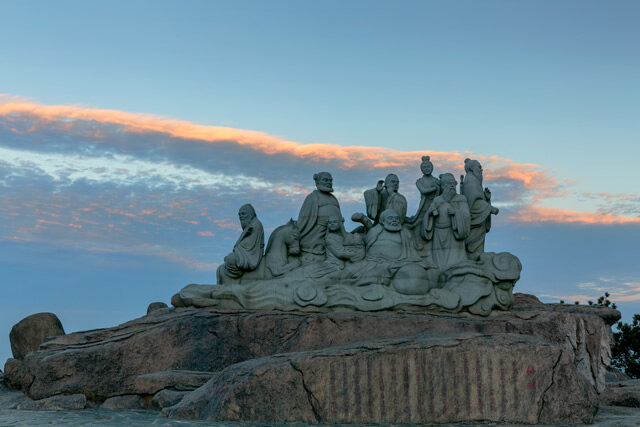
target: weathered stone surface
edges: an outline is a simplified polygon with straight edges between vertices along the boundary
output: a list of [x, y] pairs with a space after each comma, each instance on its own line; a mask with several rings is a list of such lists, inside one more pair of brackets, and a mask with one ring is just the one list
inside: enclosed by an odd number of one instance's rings
[[630, 380], [612, 383], [608, 383], [606, 388], [601, 397], [601, 405], [611, 406], [640, 407], [640, 379], [635, 380]]
[[154, 394], [159, 391], [165, 389], [170, 389], [184, 391], [193, 390], [203, 385], [213, 376], [213, 372], [188, 371], [184, 370], [173, 370], [169, 371], [157, 372], [141, 375], [136, 378], [134, 382], [135, 392], [139, 394]]
[[162, 302], [154, 302], [149, 304], [147, 310], [147, 314], [151, 313], [153, 311], [161, 309], [168, 308], [168, 306], [166, 303]]
[[74, 394], [72, 395], [58, 395], [43, 399], [37, 400], [27, 400], [17, 405], [17, 409], [22, 410], [68, 410], [83, 409], [87, 402], [86, 397], [82, 394]]
[[543, 303], [534, 295], [523, 293], [515, 293], [513, 294], [514, 298], [514, 306], [517, 305], [521, 306], [524, 305], [542, 305]]
[[620, 370], [611, 366], [609, 366], [606, 371], [605, 380], [607, 383], [614, 382], [618, 382], [631, 380], [631, 377], [630, 377]]
[[619, 312], [608, 309], [602, 310], [585, 307], [572, 307], [570, 312], [558, 305], [541, 305], [535, 309], [514, 307], [511, 312], [494, 313], [486, 318], [462, 314], [437, 315], [433, 314], [367, 313], [319, 313], [313, 314], [270, 312], [232, 311], [224, 312], [213, 309], [181, 309], [159, 310], [143, 317], [113, 328], [74, 333], [56, 338], [44, 344], [38, 352], [30, 354], [24, 361], [23, 386], [31, 398], [39, 399], [58, 394], [84, 393], [89, 399], [100, 400], [119, 395], [138, 393], [134, 380], [140, 375], [167, 370], [192, 370], [214, 372], [236, 363], [285, 352], [301, 352], [337, 346], [362, 341], [437, 333], [444, 335], [471, 332], [487, 334], [511, 333], [536, 336], [571, 353], [576, 370], [597, 390], [604, 390], [605, 365], [609, 359], [609, 328], [601, 318], [615, 319]]
[[43, 343], [47, 337], [52, 337], [62, 335], [65, 333], [61, 323], [57, 316], [52, 313], [39, 313], [29, 316], [23, 319], [11, 328], [10, 335], [10, 341], [13, 357], [20, 360], [30, 353], [37, 350], [39, 345]]
[[154, 395], [152, 399], [152, 407], [157, 409], [161, 409], [176, 405], [190, 392], [186, 391], [178, 391], [174, 390], [164, 389]]
[[137, 395], [123, 395], [109, 398], [104, 401], [100, 407], [102, 409], [140, 409], [144, 408], [141, 396]]
[[204, 386], [186, 396], [179, 404], [162, 411], [169, 417], [230, 421], [328, 423], [448, 423], [481, 421], [518, 423], [591, 422], [597, 410], [598, 400], [596, 390], [574, 368], [571, 352], [535, 337], [510, 334], [487, 335], [471, 333], [444, 337], [425, 336], [388, 340], [379, 340], [328, 349], [279, 355], [245, 362], [231, 366], [218, 373]]
[[4, 382], [6, 386], [12, 389], [20, 389], [22, 382], [22, 361], [17, 359], [9, 358], [6, 362], [4, 368]]

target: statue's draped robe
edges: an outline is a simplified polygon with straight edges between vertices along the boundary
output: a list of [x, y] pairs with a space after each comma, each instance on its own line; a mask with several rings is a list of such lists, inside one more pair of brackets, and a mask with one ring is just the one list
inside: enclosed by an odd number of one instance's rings
[[332, 216], [342, 217], [338, 200], [332, 194], [315, 190], [307, 196], [302, 205], [297, 222], [300, 235], [300, 247], [302, 252], [319, 256], [325, 256], [325, 237], [327, 233], [327, 227], [328, 219]]
[[406, 219], [407, 207], [407, 201], [404, 196], [396, 192], [389, 192], [386, 188], [379, 192], [375, 188], [364, 191], [364, 195], [367, 213], [367, 216], [374, 221], [374, 225], [378, 224], [380, 215], [383, 211], [390, 208], [400, 215], [401, 221], [403, 224]]
[[263, 226], [256, 216], [254, 217], [244, 229], [234, 246], [233, 253], [235, 256], [235, 265], [221, 264], [217, 271], [217, 280], [218, 284], [222, 284], [234, 279], [238, 279], [246, 272], [255, 270], [262, 260], [264, 248], [264, 231]]
[[[431, 242], [431, 251], [432, 259], [441, 271], [445, 271], [446, 269], [459, 263], [468, 260], [465, 247], [465, 239], [470, 233], [470, 214], [466, 198], [456, 193], [449, 202], [442, 195], [434, 198], [430, 211], [437, 210], [438, 215], [434, 216], [429, 212], [424, 219], [422, 230], [424, 238]], [[450, 207], [455, 212], [452, 216], [447, 212]]]
[[[415, 183], [421, 194], [420, 202], [417, 211], [415, 215], [407, 219], [406, 225], [412, 230], [415, 242], [420, 242], [422, 239], [420, 235], [422, 227], [422, 223], [426, 213], [427, 213], [432, 202], [440, 193], [440, 183], [438, 179], [430, 175], [420, 177]], [[428, 251], [428, 245], [424, 245], [424, 248], [420, 250], [423, 255], [426, 255]]]
[[238, 268], [244, 271], [252, 271], [256, 269], [262, 259], [264, 248], [264, 231], [263, 226], [256, 216], [254, 217], [246, 228], [245, 228], [234, 246], [233, 251], [236, 256]]
[[491, 227], [491, 211], [492, 207], [489, 200], [487, 200], [480, 181], [477, 177], [468, 172], [465, 177], [461, 192], [466, 198], [470, 209], [471, 221], [471, 228], [469, 236], [466, 239], [466, 248], [469, 254], [470, 259], [477, 260], [484, 251], [484, 246], [486, 233], [490, 231]]

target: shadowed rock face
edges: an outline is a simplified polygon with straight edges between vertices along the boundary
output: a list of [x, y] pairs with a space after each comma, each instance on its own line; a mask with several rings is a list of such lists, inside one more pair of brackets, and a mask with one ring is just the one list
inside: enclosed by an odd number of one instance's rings
[[218, 311], [214, 309], [183, 308], [159, 310], [116, 327], [74, 333], [58, 337], [42, 345], [40, 351], [27, 355], [22, 371], [21, 386], [32, 399], [40, 399], [57, 394], [84, 393], [89, 399], [101, 401], [113, 396], [138, 393], [135, 380], [139, 375], [172, 370], [185, 370], [214, 372], [243, 361], [284, 353], [312, 351], [355, 343], [427, 335], [452, 335], [472, 332], [487, 335], [510, 333], [537, 337], [561, 349], [568, 354], [576, 371], [597, 391], [604, 388], [605, 365], [609, 360], [609, 329], [603, 318], [612, 323], [620, 314], [612, 309], [554, 305], [515, 306], [511, 312], [494, 313], [486, 318], [464, 314], [403, 314], [386, 312], [376, 313], [284, 313], [272, 311]]
[[12, 327], [10, 334], [10, 341], [13, 357], [16, 359], [21, 360], [28, 354], [37, 350], [39, 345], [43, 343], [47, 337], [52, 337], [62, 335], [65, 333], [61, 323], [57, 316], [52, 313], [36, 313], [25, 318]]
[[272, 422], [336, 423], [448, 423], [476, 421], [527, 423], [545, 423], [560, 419], [566, 422], [591, 422], [597, 408], [597, 392], [574, 369], [570, 353], [539, 338], [516, 334], [485, 335], [472, 333], [446, 337], [427, 336], [370, 342], [307, 352], [292, 353], [253, 360], [230, 366], [217, 374], [207, 384], [188, 395], [178, 404], [163, 411], [168, 417], [236, 421], [250, 420]]

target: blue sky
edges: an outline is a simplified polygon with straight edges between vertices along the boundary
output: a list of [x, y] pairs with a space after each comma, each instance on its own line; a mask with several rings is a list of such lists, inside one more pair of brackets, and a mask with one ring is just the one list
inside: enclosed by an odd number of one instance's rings
[[640, 215], [638, 158], [640, 143], [640, 5], [633, 1], [273, 2], [63, 2], [0, 2], [0, 146], [0, 260], [3, 294], [0, 328], [0, 356], [9, 357], [8, 332], [12, 324], [35, 311], [54, 311], [69, 331], [110, 326], [143, 314], [149, 301], [166, 301], [186, 283], [213, 283], [216, 265], [229, 250], [237, 235], [236, 208], [252, 200], [268, 231], [295, 216], [306, 193], [313, 189], [312, 173], [321, 170], [332, 171], [345, 216], [363, 208], [361, 192], [389, 172], [397, 172], [412, 212], [417, 206], [416, 180], [420, 155], [431, 154], [438, 172], [452, 171], [459, 176], [465, 156], [481, 159], [494, 200], [502, 210], [488, 239], [489, 250], [509, 250], [520, 257], [525, 269], [516, 290], [534, 293], [548, 301], [596, 299], [604, 291], [611, 292], [627, 319], [640, 310], [640, 273], [637, 261]]

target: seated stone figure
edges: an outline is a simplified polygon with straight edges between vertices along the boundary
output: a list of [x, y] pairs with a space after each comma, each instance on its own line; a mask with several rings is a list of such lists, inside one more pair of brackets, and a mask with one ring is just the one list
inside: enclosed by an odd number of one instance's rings
[[[239, 213], [243, 231], [232, 252], [218, 270], [218, 285], [188, 285], [171, 299], [176, 307], [191, 306], [200, 307], [213, 306], [225, 309], [254, 309], [292, 311], [395, 310], [409, 311], [440, 310], [455, 312], [465, 310], [474, 314], [489, 315], [494, 308], [507, 309], [515, 302], [512, 291], [522, 267], [517, 257], [508, 253], [481, 253], [477, 259], [468, 256], [465, 241], [469, 237], [472, 219], [466, 197], [456, 193], [456, 181], [452, 174], [440, 174], [442, 194], [434, 198], [421, 221], [420, 233], [421, 242], [416, 241], [411, 224], [403, 223], [406, 213], [406, 201], [397, 194], [397, 177], [389, 176], [387, 194], [375, 208], [387, 207], [374, 217], [378, 224], [370, 223], [356, 233], [345, 232], [338, 202], [331, 194], [331, 177], [327, 172], [315, 175], [317, 189], [306, 198], [300, 213], [300, 224], [292, 220], [271, 232], [266, 254], [262, 255], [264, 236], [263, 228], [250, 205], [243, 206]], [[427, 240], [431, 250], [420, 252], [422, 238]], [[389, 208], [390, 204], [400, 206], [402, 212]]]
[[434, 199], [423, 221], [422, 232], [423, 237], [431, 243], [431, 254], [435, 263], [442, 272], [461, 262], [468, 260], [465, 247], [465, 241], [470, 231], [470, 214], [466, 198], [456, 193], [457, 182], [451, 173], [440, 174], [440, 181], [442, 188], [442, 194]]
[[366, 256], [363, 262], [346, 269], [345, 279], [354, 281], [356, 285], [367, 285], [371, 284], [392, 285], [398, 292], [406, 294], [425, 294], [429, 289], [437, 284], [438, 274], [430, 260], [420, 257], [416, 249], [411, 232], [402, 226], [401, 216], [394, 209], [387, 209], [379, 216], [379, 224], [370, 229], [367, 233], [365, 239]]
[[477, 260], [484, 251], [485, 237], [491, 228], [491, 215], [497, 215], [499, 210], [491, 205], [491, 193], [489, 188], [482, 188], [483, 174], [482, 166], [477, 160], [465, 159], [465, 168], [466, 176], [461, 181], [461, 194], [466, 197], [470, 209], [471, 221], [471, 226], [470, 233], [465, 242], [468, 254], [470, 259]]
[[241, 226], [243, 231], [235, 244], [232, 252], [224, 258], [224, 264], [220, 265], [217, 271], [217, 283], [220, 284], [238, 282], [244, 273], [252, 271], [256, 269], [262, 260], [264, 247], [264, 230], [262, 224], [258, 219], [254, 209], [251, 204], [245, 204], [239, 210], [238, 214]]
[[342, 233], [344, 220], [343, 217], [333, 216], [329, 218], [327, 226], [328, 228], [325, 240], [327, 260], [327, 263], [335, 265], [340, 270], [344, 269], [346, 263], [358, 262], [364, 258], [365, 252], [362, 237], [358, 234]]
[[361, 213], [357, 213], [352, 216], [353, 221], [362, 223], [366, 232], [373, 226], [379, 224], [381, 214], [387, 209], [393, 209], [398, 213], [402, 224], [406, 222], [407, 206], [407, 200], [402, 194], [398, 193], [399, 187], [399, 179], [397, 175], [393, 174], [388, 174], [384, 181], [379, 180], [375, 188], [367, 190], [364, 193], [366, 208], [366, 216]]

